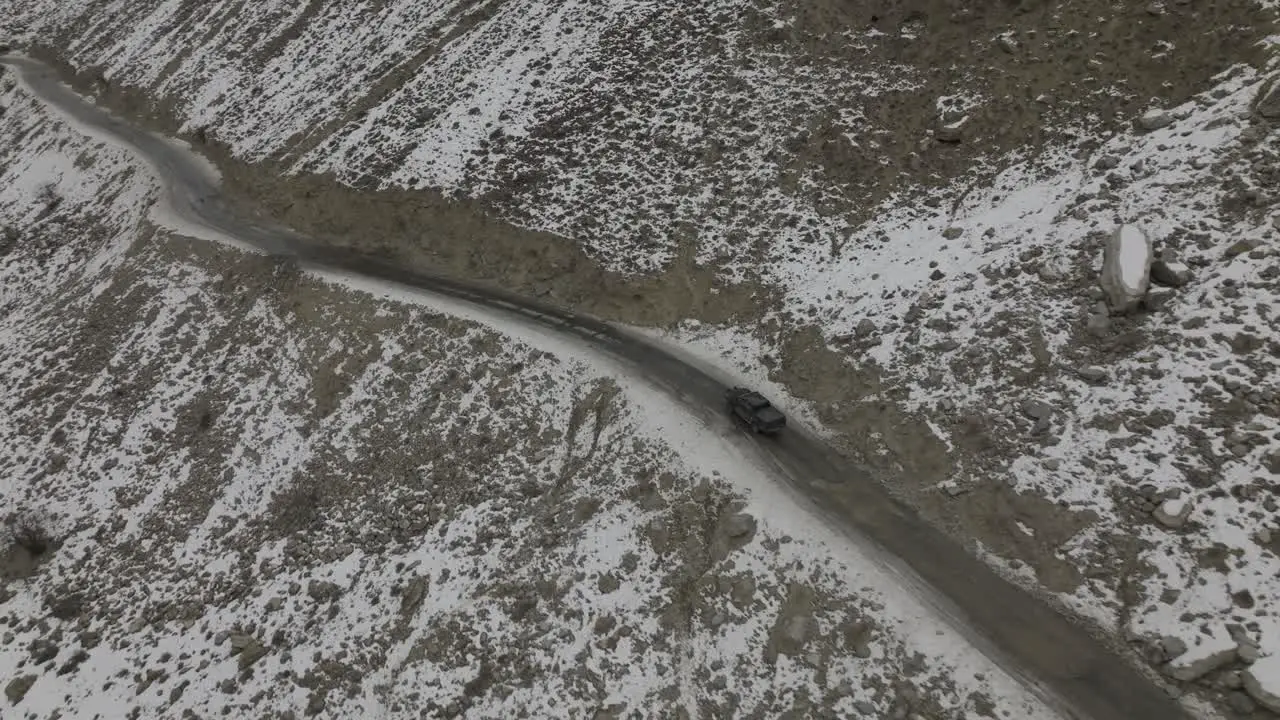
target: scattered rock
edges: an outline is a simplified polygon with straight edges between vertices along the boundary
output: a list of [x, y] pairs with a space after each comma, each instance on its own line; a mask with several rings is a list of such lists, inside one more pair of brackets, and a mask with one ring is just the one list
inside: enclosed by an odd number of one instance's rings
[[1094, 168], [1101, 171], [1109, 171], [1114, 169], [1120, 165], [1120, 158], [1114, 155], [1104, 155], [1097, 160], [1094, 164]]
[[1043, 420], [1051, 418], [1054, 411], [1053, 407], [1042, 401], [1033, 399], [1027, 399], [1022, 402], [1021, 407], [1022, 412], [1030, 419], [1039, 420]]
[[10, 681], [6, 686], [5, 693], [7, 698], [11, 704], [16, 705], [21, 702], [31, 687], [37, 681], [37, 675], [30, 674], [17, 677]]
[[251, 638], [249, 643], [239, 652], [239, 657], [238, 664], [240, 670], [245, 670], [251, 667], [268, 654], [268, 649], [260, 642], [255, 638]]
[[1273, 80], [1262, 87], [1255, 100], [1255, 109], [1262, 117], [1270, 119], [1280, 119], [1280, 90], [1276, 87], [1280, 84]]
[[1104, 337], [1111, 331], [1111, 320], [1107, 315], [1097, 314], [1091, 314], [1086, 324], [1086, 331], [1092, 336], [1098, 338]]
[[1108, 378], [1108, 374], [1105, 369], [1097, 366], [1082, 366], [1076, 370], [1077, 376], [1089, 383], [1095, 385], [1104, 383]]
[[336, 584], [332, 582], [315, 580], [314, 579], [308, 582], [307, 593], [311, 598], [317, 602], [333, 601], [342, 596], [342, 589]]
[[1188, 499], [1169, 499], [1160, 504], [1153, 513], [1154, 518], [1162, 525], [1170, 529], [1178, 529], [1184, 526], [1192, 510], [1192, 505]]
[[1218, 651], [1198, 660], [1184, 664], [1166, 666], [1166, 672], [1170, 677], [1183, 682], [1193, 682], [1206, 675], [1227, 666], [1236, 660], [1236, 649], [1234, 647]]
[[231, 655], [237, 655], [250, 645], [257, 641], [250, 634], [234, 632], [229, 635], [230, 643]]
[[968, 118], [966, 117], [956, 122], [941, 125], [937, 130], [934, 137], [940, 142], [947, 143], [958, 143], [962, 141], [964, 137], [964, 129], [968, 122]]
[[1250, 642], [1242, 642], [1237, 645], [1237, 656], [1241, 662], [1247, 665], [1251, 665], [1261, 658], [1261, 652], [1257, 645]]
[[1261, 241], [1254, 238], [1246, 238], [1235, 242], [1229, 246], [1224, 252], [1224, 256], [1228, 258], [1234, 258], [1240, 255], [1246, 254], [1255, 249], [1260, 245]]
[[1190, 269], [1187, 265], [1176, 262], [1168, 262], [1164, 260], [1155, 260], [1152, 264], [1150, 270], [1151, 281], [1157, 284], [1175, 288], [1184, 286], [1190, 281], [1192, 274]]
[[1150, 312], [1156, 312], [1165, 309], [1169, 306], [1175, 295], [1173, 290], [1166, 288], [1153, 288], [1147, 292], [1142, 301], [1143, 308]]
[[730, 598], [734, 605], [740, 608], [744, 608], [748, 606], [752, 603], [756, 589], [756, 584], [752, 577], [748, 576], [734, 580], [730, 594]]
[[1172, 660], [1177, 658], [1186, 653], [1188, 649], [1186, 643], [1179, 638], [1174, 636], [1164, 636], [1159, 641], [1160, 647], [1164, 657], [1167, 660]]
[[1174, 121], [1174, 116], [1170, 113], [1161, 109], [1155, 109], [1147, 112], [1135, 120], [1135, 124], [1136, 128], [1144, 132], [1151, 132], [1171, 125]]
[[813, 629], [812, 616], [814, 600], [813, 591], [804, 585], [792, 584], [788, 589], [788, 594], [770, 631], [764, 659], [771, 664], [775, 662], [779, 654], [784, 654], [794, 658], [800, 655]]
[[620, 582], [616, 575], [612, 573], [606, 573], [601, 575], [597, 583], [597, 587], [600, 592], [607, 594], [616, 591], [620, 588]]
[[402, 616], [408, 616], [413, 614], [421, 605], [429, 586], [429, 578], [422, 576], [415, 576], [408, 584], [404, 592], [401, 602], [400, 612]]
[[1264, 457], [1262, 461], [1263, 466], [1272, 474], [1280, 474], [1280, 451], [1273, 451], [1273, 452]]
[[1152, 259], [1152, 246], [1150, 238], [1136, 225], [1120, 225], [1108, 238], [1105, 244], [1100, 284], [1107, 297], [1108, 304], [1112, 311], [1120, 313], [1133, 311], [1146, 295], [1150, 282], [1149, 275]]
[[729, 538], [740, 539], [748, 538], [753, 535], [756, 530], [757, 524], [755, 518], [748, 514], [742, 513], [738, 513], [729, 517], [725, 524], [725, 531]]

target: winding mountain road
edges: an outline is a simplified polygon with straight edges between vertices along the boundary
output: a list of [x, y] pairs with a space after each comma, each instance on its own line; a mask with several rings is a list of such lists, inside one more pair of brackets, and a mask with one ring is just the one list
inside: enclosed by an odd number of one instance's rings
[[[754, 441], [757, 448], [792, 490], [835, 526], [873, 548], [924, 601], [949, 618], [964, 635], [1063, 716], [1075, 720], [1189, 720], [1194, 716], [1123, 658], [1031, 594], [1011, 584], [892, 496], [869, 474], [837, 454], [815, 435], [796, 423], [776, 439]], [[29, 92], [88, 131], [128, 146], [153, 167], [166, 190], [171, 209], [184, 221], [277, 255], [295, 257], [300, 266], [359, 275], [473, 303], [573, 337], [623, 362], [700, 414], [723, 412], [726, 382], [667, 349], [616, 326], [491, 287], [401, 266], [368, 254], [325, 246], [286, 228], [266, 226], [237, 213], [221, 193], [217, 179], [204, 161], [174, 142], [108, 114], [64, 85], [53, 68], [21, 56], [2, 56], [0, 62], [15, 71]]]

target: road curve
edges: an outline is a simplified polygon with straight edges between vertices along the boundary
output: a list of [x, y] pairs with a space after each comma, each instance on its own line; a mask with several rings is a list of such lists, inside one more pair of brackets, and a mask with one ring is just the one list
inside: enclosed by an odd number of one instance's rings
[[[1127, 661], [1034, 596], [1008, 582], [928, 523], [908, 506], [892, 498], [873, 477], [832, 450], [814, 435], [795, 422], [777, 439], [755, 441], [758, 448], [794, 491], [832, 524], [874, 548], [924, 600], [953, 621], [958, 630], [1066, 718], [1074, 720], [1191, 720], [1192, 715]], [[722, 412], [726, 383], [707, 370], [643, 338], [611, 324], [492, 287], [402, 266], [367, 253], [325, 246], [287, 228], [265, 226], [242, 217], [227, 203], [214, 177], [198, 157], [169, 140], [111, 116], [61, 83], [53, 68], [21, 56], [0, 56], [0, 62], [15, 70], [29, 91], [84, 127], [131, 147], [154, 168], [167, 192], [171, 209], [183, 220], [274, 254], [294, 257], [302, 266], [362, 275], [473, 303], [574, 337], [623, 362], [700, 413]]]

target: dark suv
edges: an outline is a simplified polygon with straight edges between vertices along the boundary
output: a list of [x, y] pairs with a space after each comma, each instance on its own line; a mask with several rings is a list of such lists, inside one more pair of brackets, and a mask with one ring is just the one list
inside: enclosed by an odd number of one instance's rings
[[741, 387], [734, 387], [727, 392], [727, 399], [730, 414], [748, 427], [754, 432], [769, 435], [778, 434], [786, 425], [786, 417], [758, 392]]

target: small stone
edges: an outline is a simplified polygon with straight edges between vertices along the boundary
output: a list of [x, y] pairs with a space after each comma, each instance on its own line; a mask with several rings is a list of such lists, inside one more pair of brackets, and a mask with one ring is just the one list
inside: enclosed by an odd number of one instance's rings
[[232, 655], [238, 654], [255, 641], [253, 637], [247, 634], [241, 633], [232, 633], [230, 636], [230, 646]]
[[1094, 168], [1101, 171], [1109, 171], [1114, 169], [1120, 165], [1120, 158], [1114, 155], [1104, 155], [1097, 160], [1094, 165]]
[[600, 616], [595, 622], [593, 629], [596, 634], [601, 635], [611, 632], [616, 626], [617, 622], [615, 617], [611, 615]]
[[1039, 420], [1050, 418], [1054, 412], [1053, 407], [1042, 401], [1033, 399], [1026, 399], [1021, 405], [1021, 411], [1029, 418]]
[[1280, 88], [1276, 87], [1280, 84], [1274, 80], [1269, 84], [1264, 86], [1256, 97], [1255, 104], [1255, 110], [1263, 117], [1269, 119], [1280, 119]]
[[1108, 373], [1104, 368], [1096, 366], [1082, 366], [1076, 370], [1077, 376], [1089, 383], [1094, 384], [1102, 384], [1108, 379]]
[[750, 576], [736, 579], [733, 583], [730, 594], [730, 598], [734, 605], [740, 608], [744, 608], [752, 603], [756, 589], [756, 585], [754, 579]]
[[307, 594], [314, 600], [318, 602], [331, 601], [341, 597], [342, 593], [341, 588], [333, 582], [314, 580], [309, 581], [307, 589]]
[[1148, 312], [1156, 312], [1165, 309], [1169, 307], [1176, 294], [1173, 290], [1166, 288], [1151, 288], [1142, 299], [1142, 305]]
[[400, 612], [402, 616], [409, 616], [416, 612], [421, 605], [429, 588], [429, 578], [422, 576], [415, 576], [407, 585], [401, 600]]
[[935, 133], [935, 137], [939, 142], [952, 144], [961, 142], [964, 137], [964, 129], [968, 122], [967, 117], [957, 122], [945, 124], [940, 126]]
[[1250, 238], [1246, 238], [1232, 243], [1224, 252], [1224, 256], [1228, 258], [1233, 258], [1248, 253], [1256, 248], [1260, 245], [1260, 240]]
[[1261, 656], [1259, 648], [1252, 643], [1246, 642], [1237, 644], [1237, 656], [1242, 663], [1250, 665], [1256, 662]]
[[1086, 324], [1086, 330], [1091, 336], [1100, 338], [1105, 336], [1111, 331], [1111, 321], [1109, 316], [1100, 314], [1091, 314]]
[[5, 694], [11, 705], [17, 705], [22, 701], [29, 690], [39, 677], [33, 674], [18, 676], [12, 680], [6, 685]]
[[748, 514], [742, 513], [738, 513], [729, 517], [725, 524], [725, 530], [727, 535], [731, 538], [738, 539], [747, 537], [755, 533], [756, 527], [756, 521], [754, 517]]
[[251, 667], [268, 654], [268, 649], [255, 639], [240, 652], [238, 664], [240, 669], [244, 670]]
[[1155, 109], [1147, 112], [1135, 120], [1135, 125], [1137, 129], [1146, 132], [1154, 131], [1171, 125], [1174, 121], [1174, 116], [1165, 110]]
[[1164, 657], [1168, 660], [1172, 660], [1186, 653], [1188, 648], [1185, 642], [1174, 636], [1166, 636], [1161, 638], [1160, 644]]
[[1165, 501], [1158, 506], [1153, 513], [1154, 518], [1162, 525], [1170, 529], [1179, 529], [1184, 526], [1192, 510], [1192, 505], [1188, 500], [1178, 499], [1171, 499]]
[[1168, 262], [1164, 260], [1156, 260], [1151, 264], [1150, 275], [1152, 282], [1163, 286], [1176, 288], [1184, 286], [1189, 282], [1192, 276], [1191, 270], [1187, 265], [1176, 262]]

